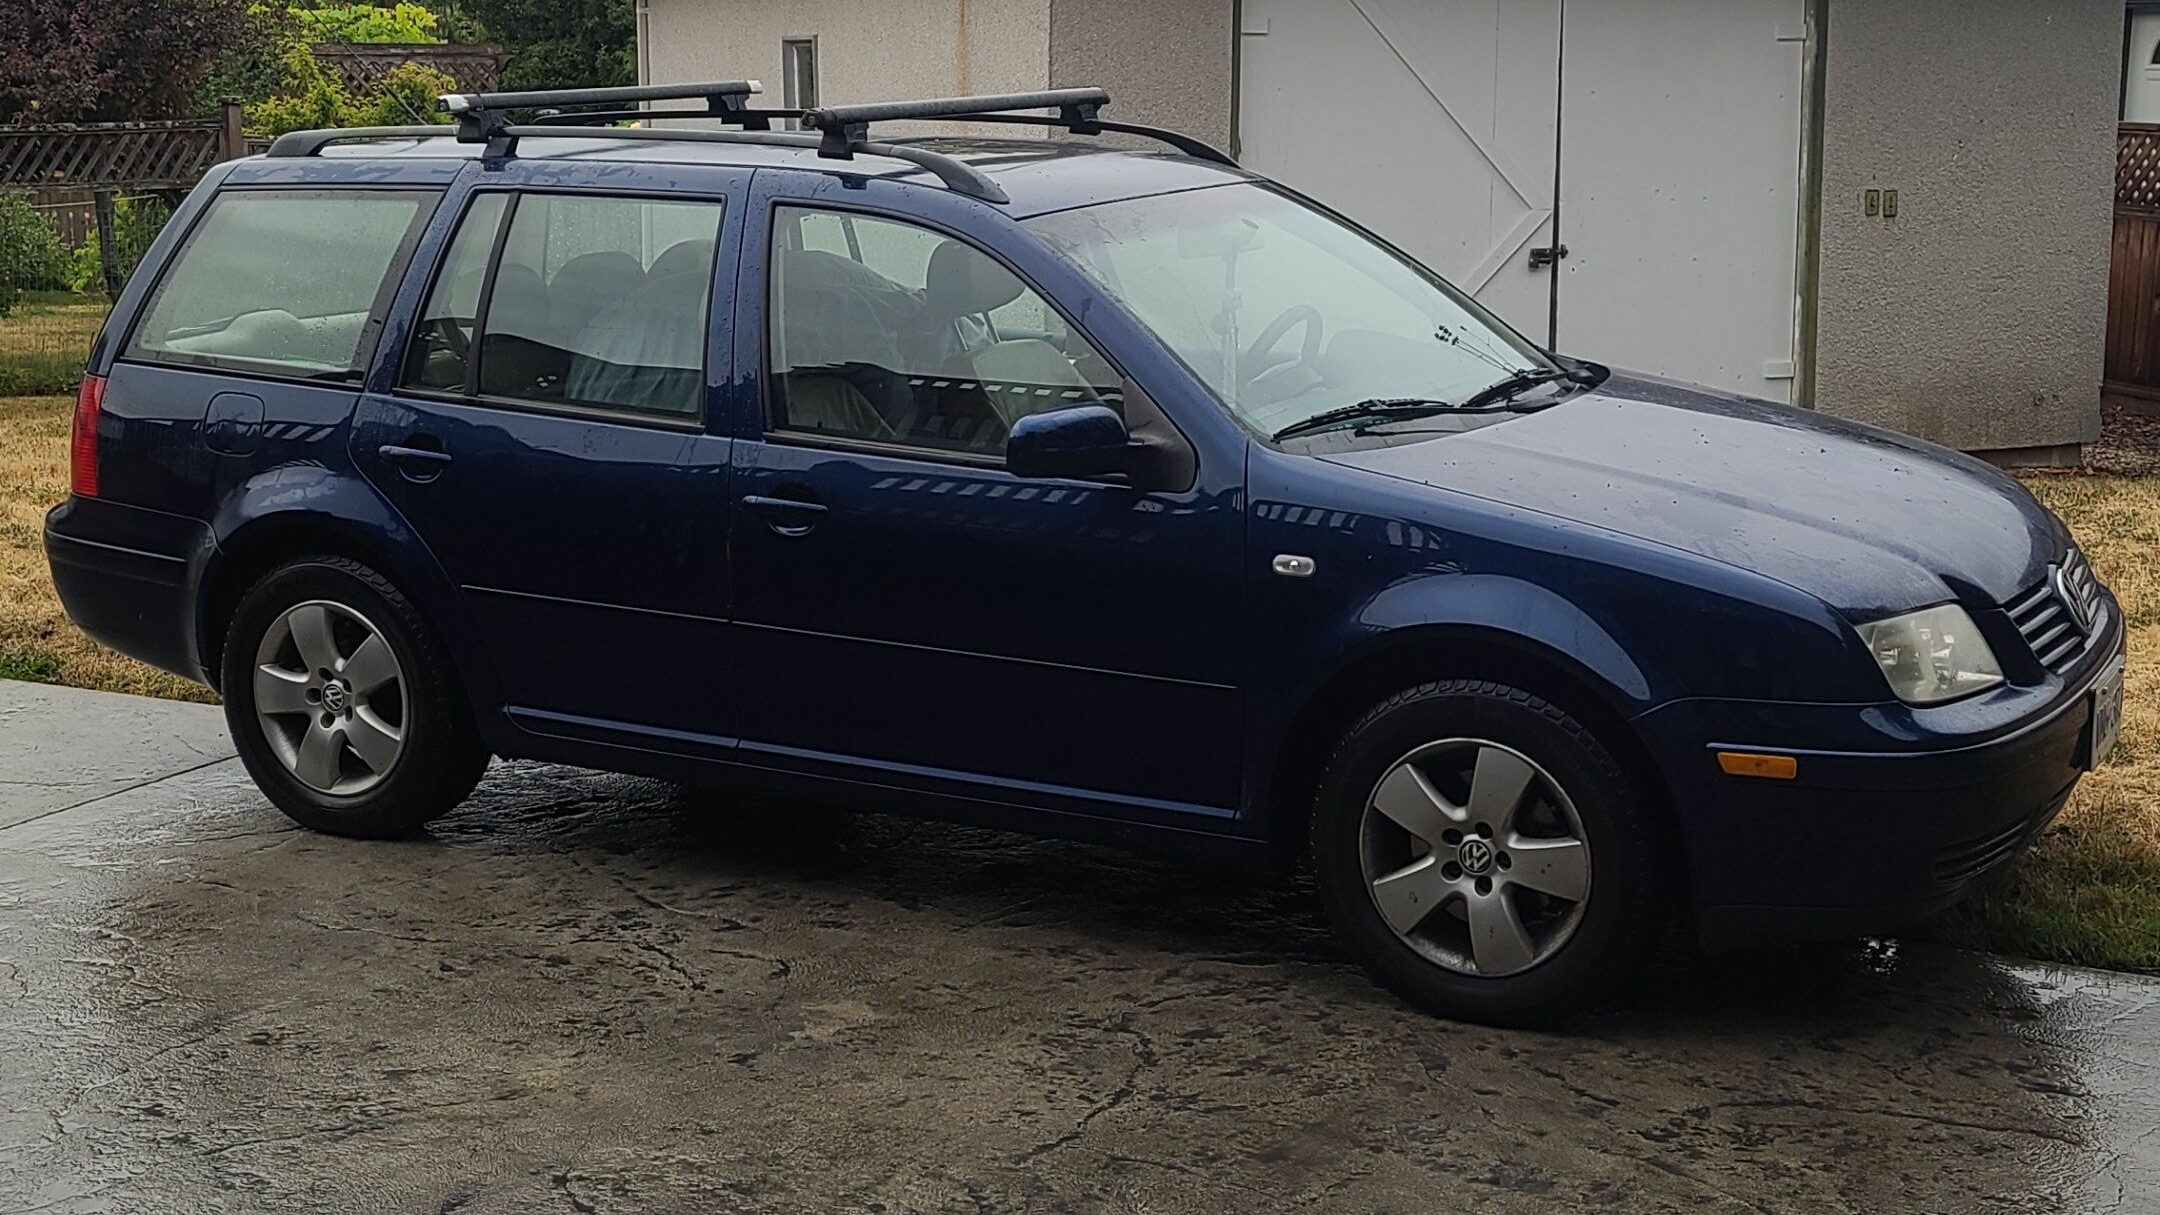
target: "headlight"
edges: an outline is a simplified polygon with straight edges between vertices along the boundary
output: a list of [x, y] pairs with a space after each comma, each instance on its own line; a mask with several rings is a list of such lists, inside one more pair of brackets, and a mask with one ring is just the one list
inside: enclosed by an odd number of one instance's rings
[[2004, 678], [1997, 660], [1965, 610], [1951, 603], [1859, 626], [1859, 634], [1876, 659], [1896, 696], [1908, 704], [1929, 705], [1957, 698], [2000, 684]]

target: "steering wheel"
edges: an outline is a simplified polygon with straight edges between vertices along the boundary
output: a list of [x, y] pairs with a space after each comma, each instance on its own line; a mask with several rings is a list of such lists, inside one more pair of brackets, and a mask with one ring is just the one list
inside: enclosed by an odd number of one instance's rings
[[460, 327], [456, 318], [446, 315], [432, 319], [432, 323], [436, 331], [436, 335], [453, 355], [462, 362], [469, 357], [470, 347], [470, 338]]
[[1320, 351], [1323, 332], [1322, 317], [1315, 307], [1298, 303], [1287, 308], [1275, 318], [1258, 334], [1242, 356], [1240, 363], [1239, 388], [1243, 389], [1269, 368], [1259, 366], [1261, 356], [1271, 353], [1293, 326], [1302, 325], [1305, 331], [1297, 362], [1317, 377], [1319, 373], [1316, 364]]

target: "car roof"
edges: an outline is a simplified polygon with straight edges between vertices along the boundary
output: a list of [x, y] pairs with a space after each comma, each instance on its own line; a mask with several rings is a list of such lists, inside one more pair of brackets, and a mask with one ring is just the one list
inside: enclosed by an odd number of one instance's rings
[[[996, 180], [1011, 199], [999, 208], [1016, 219], [1105, 202], [1255, 179], [1243, 170], [1175, 152], [1119, 147], [1094, 139], [987, 139], [950, 136], [888, 140], [949, 156]], [[821, 157], [814, 148], [762, 144], [524, 135], [517, 141], [516, 156], [522, 160], [622, 162], [785, 169], [935, 183], [935, 176], [915, 164], [864, 153], [848, 160]], [[330, 143], [316, 155], [327, 162], [480, 158], [482, 145], [441, 138], [408, 138]]]

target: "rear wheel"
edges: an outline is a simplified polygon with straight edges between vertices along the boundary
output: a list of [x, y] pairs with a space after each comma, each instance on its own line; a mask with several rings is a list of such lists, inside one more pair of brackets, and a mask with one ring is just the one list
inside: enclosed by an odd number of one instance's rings
[[1664, 902], [1650, 812], [1609, 750], [1577, 719], [1535, 695], [1491, 683], [1451, 680], [1411, 689], [1377, 706], [1346, 734], [1324, 778], [1314, 820], [1314, 853], [1324, 900], [1337, 931], [1376, 979], [1421, 1007], [1453, 1018], [1511, 1024], [1554, 1021], [1599, 1003], [1631, 979], [1660, 929]]
[[418, 611], [392, 583], [365, 565], [343, 557], [308, 557], [281, 566], [256, 583], [241, 599], [224, 646], [222, 682], [228, 725], [240, 756], [260, 788], [278, 807], [304, 826], [336, 834], [383, 839], [406, 835], [455, 806], [475, 785], [488, 760], [440, 644]]

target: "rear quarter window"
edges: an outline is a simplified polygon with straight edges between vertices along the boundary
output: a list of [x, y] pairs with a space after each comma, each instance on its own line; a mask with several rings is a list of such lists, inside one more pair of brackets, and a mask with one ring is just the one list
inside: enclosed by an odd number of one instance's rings
[[265, 373], [331, 379], [356, 377], [371, 354], [393, 286], [440, 195], [432, 190], [233, 190], [215, 197], [163, 274], [134, 331], [129, 356]]

